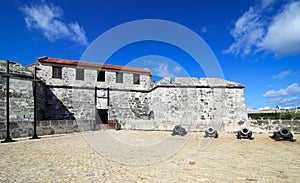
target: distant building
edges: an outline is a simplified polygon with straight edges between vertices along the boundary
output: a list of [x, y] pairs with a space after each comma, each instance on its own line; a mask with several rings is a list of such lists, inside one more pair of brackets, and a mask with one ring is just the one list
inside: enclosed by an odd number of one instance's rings
[[260, 113], [275, 113], [281, 111], [277, 109], [273, 109], [269, 108], [271, 109], [264, 109], [257, 111]]
[[248, 111], [249, 114], [256, 113], [287, 113], [285, 112], [294, 113], [299, 113], [300, 111], [300, 109], [296, 107], [297, 108], [271, 108], [258, 110], [254, 110]]

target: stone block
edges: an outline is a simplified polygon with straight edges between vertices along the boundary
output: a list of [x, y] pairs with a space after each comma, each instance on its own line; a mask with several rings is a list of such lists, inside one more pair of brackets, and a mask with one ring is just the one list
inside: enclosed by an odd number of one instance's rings
[[67, 120], [66, 122], [67, 126], [71, 127], [74, 126], [74, 121], [72, 120]]
[[50, 126], [50, 121], [42, 121], [40, 122], [41, 126], [45, 126], [43, 127], [47, 126]]
[[58, 125], [60, 121], [58, 120], [50, 120], [52, 121], [48, 121], [50, 122], [50, 126], [60, 126]]
[[282, 124], [281, 122], [282, 126], [290, 127], [292, 125], [292, 121], [290, 120], [282, 120]]
[[53, 135], [55, 132], [53, 128], [46, 128], [42, 130], [42, 134], [45, 135]]

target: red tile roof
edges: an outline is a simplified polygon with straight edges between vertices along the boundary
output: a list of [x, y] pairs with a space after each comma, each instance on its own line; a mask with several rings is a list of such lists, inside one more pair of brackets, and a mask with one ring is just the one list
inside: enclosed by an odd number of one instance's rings
[[125, 66], [120, 66], [108, 64], [102, 64], [89, 62], [85, 62], [73, 60], [69, 60], [57, 58], [53, 58], [44, 57], [36, 59], [40, 62], [45, 63], [51, 63], [68, 65], [79, 66], [91, 67], [95, 68], [108, 69], [114, 70], [129, 71], [136, 72], [147, 73], [151, 74], [151, 71], [147, 69], [142, 68], [138, 68]]
[[258, 110], [261, 111], [275, 111], [275, 109], [260, 109], [262, 110]]

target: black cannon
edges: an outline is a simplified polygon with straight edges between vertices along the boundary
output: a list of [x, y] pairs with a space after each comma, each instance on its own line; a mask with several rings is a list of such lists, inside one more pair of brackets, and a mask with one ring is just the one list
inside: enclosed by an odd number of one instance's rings
[[282, 128], [278, 131], [273, 132], [273, 135], [269, 137], [277, 141], [286, 140], [293, 142], [297, 141], [295, 140], [297, 139], [293, 139], [293, 135], [288, 128]]
[[212, 127], [208, 127], [205, 131], [205, 137], [204, 135], [205, 138], [210, 137], [218, 138], [218, 134], [217, 130]]
[[176, 125], [173, 130], [172, 136], [177, 135], [179, 135], [183, 136], [187, 134], [187, 131], [180, 125]]
[[249, 129], [245, 127], [243, 128], [237, 132], [237, 139], [240, 139], [244, 138], [252, 140], [254, 139], [252, 136], [252, 131]]

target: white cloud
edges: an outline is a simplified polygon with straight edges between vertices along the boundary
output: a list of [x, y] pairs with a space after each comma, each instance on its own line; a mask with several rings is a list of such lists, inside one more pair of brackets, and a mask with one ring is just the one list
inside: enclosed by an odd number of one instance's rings
[[182, 67], [177, 66], [176, 65], [174, 69], [173, 69], [175, 73], [180, 73], [182, 69], [180, 68]]
[[230, 31], [231, 35], [234, 37], [235, 41], [231, 45], [228, 50], [225, 51], [225, 53], [232, 53], [236, 55], [243, 54], [241, 55], [246, 55], [250, 53], [255, 45], [259, 42], [260, 42], [262, 37], [263, 37], [265, 24], [263, 20], [262, 19], [262, 10], [261, 6], [256, 6], [258, 7], [250, 7], [248, 11], [236, 21], [234, 28]]
[[272, 10], [273, 11], [277, 9], [269, 8], [277, 1], [271, 0], [264, 0], [255, 6], [249, 8], [235, 23], [234, 28], [230, 32], [234, 39], [234, 41], [228, 49], [223, 52], [226, 53], [231, 53], [236, 55], [240, 55], [244, 56], [252, 53], [256, 53], [260, 51], [273, 52], [277, 56], [293, 55], [294, 54], [300, 53], [300, 2], [292, 1], [286, 4], [280, 9], [276, 11], [274, 15], [270, 17], [266, 15]]
[[263, 96], [264, 97], [272, 97], [289, 96], [295, 95], [299, 93], [300, 93], [300, 88], [298, 84], [296, 83], [294, 83], [290, 85], [286, 88], [275, 91], [276, 90], [270, 90], [264, 93]]
[[155, 67], [155, 72], [158, 76], [163, 77], [172, 77], [176, 76], [169, 70], [169, 65], [165, 63], [161, 63], [161, 65], [160, 63], [156, 69]]
[[275, 105], [278, 105], [282, 107], [290, 107], [288, 108], [292, 107], [299, 106], [300, 102], [300, 98], [295, 96], [294, 97], [286, 98], [276, 98], [269, 101], [267, 102], [272, 103]]
[[71, 34], [71, 38], [73, 41], [81, 43], [82, 45], [86, 45], [88, 44], [84, 29], [81, 27], [80, 27], [78, 23], [70, 23], [69, 26], [70, 29], [73, 34]]
[[282, 12], [277, 15], [273, 20], [269, 27], [266, 35], [263, 40], [259, 45], [262, 49], [266, 50], [270, 50], [279, 56], [292, 55], [300, 52], [300, 2], [294, 2], [287, 5]]
[[183, 74], [183, 71], [181, 67], [167, 64], [168, 63], [160, 63], [155, 66], [153, 64], [154, 68], [154, 72], [157, 76], [164, 77], [174, 77], [172, 78], [180, 76]]
[[201, 29], [202, 34], [203, 33], [207, 33], [208, 29], [207, 31], [207, 26], [203, 26]]
[[262, 6], [262, 8], [264, 8], [268, 6], [274, 2], [276, 0], [261, 0]]
[[279, 73], [278, 74], [273, 76], [272, 78], [275, 79], [283, 79], [290, 75], [291, 75], [292, 72], [290, 71], [283, 71]]
[[25, 20], [27, 28], [32, 30], [35, 29], [41, 31], [46, 38], [51, 41], [55, 41], [59, 39], [68, 39], [79, 44], [83, 45], [87, 45], [88, 43], [86, 35], [84, 29], [80, 27], [78, 23], [66, 23], [61, 20], [63, 15], [63, 11], [60, 7], [54, 6], [51, 4], [41, 3], [43, 4], [37, 4], [29, 6], [25, 6], [20, 9], [25, 13]]

